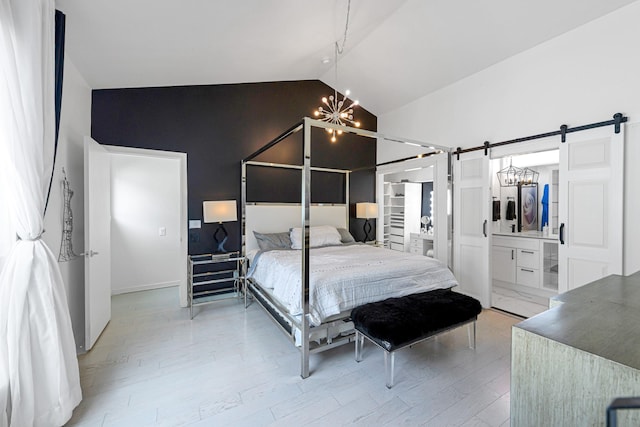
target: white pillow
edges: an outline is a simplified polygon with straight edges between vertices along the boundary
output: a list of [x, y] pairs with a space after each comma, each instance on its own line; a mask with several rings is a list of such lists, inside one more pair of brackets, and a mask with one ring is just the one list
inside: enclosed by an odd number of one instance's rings
[[[310, 227], [310, 248], [329, 245], [341, 245], [341, 235], [334, 226], [316, 226], [314, 227]], [[292, 249], [302, 249], [302, 238], [303, 232], [301, 228], [292, 228], [290, 232], [291, 246]]]

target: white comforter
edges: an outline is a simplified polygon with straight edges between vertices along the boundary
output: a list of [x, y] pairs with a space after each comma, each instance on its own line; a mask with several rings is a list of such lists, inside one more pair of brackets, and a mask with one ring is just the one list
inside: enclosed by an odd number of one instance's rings
[[[363, 245], [349, 245], [310, 249], [310, 321], [312, 325], [318, 325], [326, 318], [366, 303], [436, 289], [455, 287], [457, 282], [445, 264], [432, 258]], [[263, 287], [270, 288], [282, 304], [294, 315], [301, 314], [301, 252], [297, 250], [275, 250], [260, 254], [249, 276]]]

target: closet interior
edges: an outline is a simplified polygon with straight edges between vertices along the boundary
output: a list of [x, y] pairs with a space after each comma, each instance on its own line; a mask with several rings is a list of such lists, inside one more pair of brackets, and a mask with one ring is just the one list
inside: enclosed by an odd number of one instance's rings
[[384, 176], [384, 225], [384, 246], [390, 249], [433, 257], [434, 251], [433, 166], [416, 170], [396, 173], [389, 173]]

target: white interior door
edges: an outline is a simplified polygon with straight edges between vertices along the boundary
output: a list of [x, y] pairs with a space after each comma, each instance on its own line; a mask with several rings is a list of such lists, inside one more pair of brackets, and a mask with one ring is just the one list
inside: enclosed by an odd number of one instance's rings
[[609, 126], [567, 135], [566, 143], [560, 144], [559, 201], [559, 293], [565, 292], [611, 274], [623, 274], [623, 184], [624, 124], [619, 134], [615, 134], [613, 126]]
[[454, 177], [454, 206], [453, 271], [460, 285], [458, 291], [478, 299], [484, 307], [489, 307], [491, 300], [489, 247], [490, 249], [490, 225], [489, 208], [491, 199], [490, 192], [489, 156], [484, 155], [483, 151], [463, 153], [458, 161], [454, 153], [452, 158]]
[[111, 249], [110, 244], [111, 224], [110, 156], [106, 149], [89, 137], [85, 137], [84, 144], [84, 192], [85, 216], [85, 351], [90, 350], [110, 320], [111, 312]]

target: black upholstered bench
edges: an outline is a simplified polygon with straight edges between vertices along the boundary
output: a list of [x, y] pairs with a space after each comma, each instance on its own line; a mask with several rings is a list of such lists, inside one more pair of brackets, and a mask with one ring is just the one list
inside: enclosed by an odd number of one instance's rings
[[395, 351], [414, 344], [441, 333], [464, 325], [469, 323], [469, 347], [475, 349], [476, 331], [476, 319], [482, 308], [480, 302], [474, 298], [446, 289], [440, 289], [433, 291], [396, 298], [391, 298], [383, 301], [366, 304], [353, 309], [351, 315], [356, 332], [356, 361], [360, 362], [362, 358], [362, 349], [365, 337], [384, 350], [386, 378], [386, 384], [389, 389], [393, 386], [394, 378], [394, 355]]

